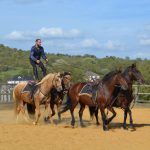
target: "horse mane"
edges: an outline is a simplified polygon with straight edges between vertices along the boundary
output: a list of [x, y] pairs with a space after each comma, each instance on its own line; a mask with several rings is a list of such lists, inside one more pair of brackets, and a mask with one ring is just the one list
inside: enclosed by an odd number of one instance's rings
[[123, 72], [122, 74], [125, 76], [127, 75], [129, 70], [131, 67], [132, 66], [128, 66]]
[[133, 64], [129, 66], [125, 69], [123, 73], [124, 73], [124, 74], [128, 72], [129, 68], [130, 69], [136, 68], [136, 64], [134, 62]]
[[35, 85], [40, 85], [49, 79], [52, 75], [56, 75], [56, 73], [54, 74], [50, 73], [48, 74], [38, 83]]
[[103, 82], [107, 81], [117, 74], [122, 72], [119, 70], [115, 70], [113, 71], [112, 71], [105, 75], [102, 80]]

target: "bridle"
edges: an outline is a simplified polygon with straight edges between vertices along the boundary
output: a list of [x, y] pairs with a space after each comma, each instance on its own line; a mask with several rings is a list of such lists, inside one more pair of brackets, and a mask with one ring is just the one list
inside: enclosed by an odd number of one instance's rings
[[[49, 94], [45, 95], [41, 90], [41, 85], [39, 88], [39, 92], [45, 97], [43, 99], [50, 96], [49, 95], [50, 92], [47, 93]], [[54, 84], [54, 80], [57, 74], [55, 74], [52, 80], [52, 84], [55, 88], [56, 86], [56, 80]]]
[[[56, 81], [54, 80], [57, 74], [55, 74], [53, 79], [52, 82], [53, 87], [56, 88], [57, 86]], [[54, 81], [55, 81], [55, 82], [54, 83]]]

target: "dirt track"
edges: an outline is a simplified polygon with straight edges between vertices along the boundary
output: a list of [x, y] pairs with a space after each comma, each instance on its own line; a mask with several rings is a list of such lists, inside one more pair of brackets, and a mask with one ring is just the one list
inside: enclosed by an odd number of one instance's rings
[[126, 131], [122, 129], [121, 124], [123, 118], [123, 114], [122, 110], [117, 110], [117, 116], [110, 125], [110, 130], [107, 132], [103, 132], [101, 124], [98, 128], [95, 124], [95, 120], [94, 122], [90, 121], [88, 110], [86, 109], [84, 113], [84, 118], [86, 126], [85, 128], [78, 127], [78, 109], [75, 113], [77, 122], [77, 127], [73, 129], [69, 126], [70, 122], [70, 116], [69, 111], [62, 116], [63, 120], [61, 124], [57, 124], [57, 115], [54, 120], [56, 125], [45, 124], [44, 124], [41, 117], [40, 125], [36, 126], [32, 125], [33, 124], [26, 123], [22, 120], [20, 115], [20, 123], [16, 125], [13, 116], [13, 110], [0, 110], [0, 150], [60, 150], [109, 150], [149, 150], [150, 148], [150, 108], [133, 108], [133, 115], [136, 131], [133, 131], [129, 129]]

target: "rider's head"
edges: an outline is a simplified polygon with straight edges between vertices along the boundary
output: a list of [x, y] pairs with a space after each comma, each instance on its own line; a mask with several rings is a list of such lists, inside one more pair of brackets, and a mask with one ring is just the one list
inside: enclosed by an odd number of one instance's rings
[[36, 39], [35, 42], [36, 46], [40, 47], [42, 43], [41, 39]]

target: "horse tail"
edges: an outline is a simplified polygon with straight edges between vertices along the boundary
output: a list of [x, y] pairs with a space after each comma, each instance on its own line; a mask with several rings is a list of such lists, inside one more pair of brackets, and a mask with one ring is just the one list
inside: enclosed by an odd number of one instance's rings
[[96, 107], [94, 106], [89, 106], [89, 111], [91, 119], [93, 120], [94, 115], [96, 110]]
[[33, 119], [33, 118], [35, 114], [35, 106], [36, 105], [32, 104], [27, 103], [27, 111], [30, 118]]
[[16, 116], [17, 114], [17, 112], [19, 101], [16, 97], [15, 93], [15, 89], [14, 87], [13, 94], [14, 106], [14, 110]]

